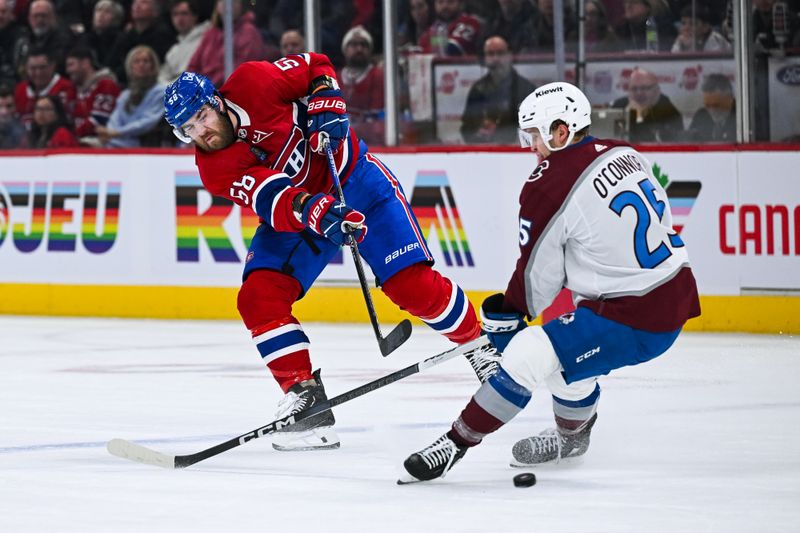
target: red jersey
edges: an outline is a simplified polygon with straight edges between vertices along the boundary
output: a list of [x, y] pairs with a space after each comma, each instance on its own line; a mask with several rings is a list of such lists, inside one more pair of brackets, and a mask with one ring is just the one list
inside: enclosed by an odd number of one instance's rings
[[54, 133], [47, 145], [47, 148], [67, 148], [78, 147], [79, 144], [76, 138], [70, 130], [65, 127], [59, 127]]
[[34, 91], [27, 81], [22, 81], [18, 83], [15, 89], [15, 103], [17, 111], [23, 124], [29, 129], [33, 119], [33, 111], [35, 106], [35, 102], [38, 97], [50, 95], [59, 97], [64, 105], [67, 115], [71, 116], [76, 94], [74, 85], [67, 79], [56, 73], [50, 83], [40, 91]]
[[[449, 22], [437, 21], [420, 36], [419, 43], [425, 53], [432, 53], [441, 55], [440, 47], [444, 49], [444, 55], [454, 56], [459, 55], [477, 55], [479, 44], [479, 39], [481, 32], [481, 21], [475, 17], [467, 14], [462, 14]], [[440, 43], [435, 41], [438, 39], [445, 39]]]
[[[207, 152], [196, 147], [196, 161], [203, 184], [212, 194], [230, 199], [241, 206], [251, 208], [267, 223], [279, 231], [300, 231], [304, 226], [294, 217], [291, 201], [304, 190], [310, 193], [331, 192], [333, 187], [327, 156], [313, 153], [307, 141], [306, 97], [309, 93], [311, 81], [323, 75], [336, 76], [327, 55], [307, 53], [282, 58], [274, 63], [263, 61], [244, 63], [234, 71], [219, 91], [229, 108], [238, 118], [237, 141], [222, 150]], [[336, 164], [343, 184], [360, 154], [356, 136], [351, 127], [349, 136], [335, 155]]]
[[78, 90], [73, 112], [75, 131], [78, 137], [94, 135], [96, 126], [105, 126], [114, 108], [120, 92], [119, 87], [108, 70], [104, 69], [97, 73], [84, 89]]

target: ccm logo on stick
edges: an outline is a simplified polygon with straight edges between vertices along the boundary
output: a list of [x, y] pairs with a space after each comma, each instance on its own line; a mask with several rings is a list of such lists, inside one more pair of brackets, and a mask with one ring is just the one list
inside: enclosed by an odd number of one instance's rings
[[239, 438], [239, 443], [243, 444], [249, 441], [275, 432], [282, 428], [295, 423], [295, 417], [293, 415], [285, 421], [277, 421], [266, 426], [262, 427], [257, 430], [244, 435]]

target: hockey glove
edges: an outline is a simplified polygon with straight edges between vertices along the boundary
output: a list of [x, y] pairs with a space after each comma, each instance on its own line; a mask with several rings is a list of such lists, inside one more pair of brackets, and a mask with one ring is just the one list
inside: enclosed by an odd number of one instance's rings
[[308, 125], [309, 141], [311, 150], [320, 154], [325, 154], [324, 139], [329, 139], [332, 152], [336, 152], [349, 133], [349, 121], [346, 111], [346, 106], [339, 89], [327, 89], [318, 91], [308, 98]]
[[513, 336], [521, 330], [527, 327], [523, 313], [503, 310], [504, 294], [498, 293], [486, 298], [481, 307], [480, 313], [483, 329], [492, 345], [500, 352], [503, 352]]
[[302, 223], [316, 233], [330, 240], [340, 246], [348, 243], [348, 236], [352, 234], [358, 244], [362, 242], [367, 232], [364, 214], [349, 207], [332, 196], [320, 193], [310, 197], [304, 202], [301, 215]]

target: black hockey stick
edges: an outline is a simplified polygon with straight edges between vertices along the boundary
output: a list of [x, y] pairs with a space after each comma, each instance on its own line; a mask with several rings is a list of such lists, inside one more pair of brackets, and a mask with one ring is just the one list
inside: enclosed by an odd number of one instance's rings
[[436, 355], [341, 394], [300, 413], [279, 419], [259, 428], [197, 453], [185, 455], [172, 455], [159, 452], [127, 440], [115, 439], [108, 442], [107, 449], [112, 455], [138, 462], [170, 469], [182, 469], [258, 438], [274, 433], [278, 430], [293, 424], [390, 384], [460, 355], [467, 356], [492, 347], [484, 335], [483, 336], [470, 342]]
[[[363, 295], [366, 303], [367, 309], [381, 352], [384, 357], [391, 353], [406, 341], [410, 337], [412, 330], [411, 322], [406, 318], [384, 337], [381, 332], [371, 295], [356, 241], [352, 233], [348, 238]], [[323, 140], [333, 181], [336, 187], [341, 202], [346, 204], [343, 191], [329, 140], [327, 138]]]

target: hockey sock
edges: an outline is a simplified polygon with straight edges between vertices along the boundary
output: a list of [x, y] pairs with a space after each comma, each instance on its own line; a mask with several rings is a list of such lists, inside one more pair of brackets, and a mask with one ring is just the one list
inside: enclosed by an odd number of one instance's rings
[[293, 384], [312, 378], [309, 351], [309, 341], [297, 319], [291, 315], [292, 305], [301, 292], [300, 284], [295, 279], [280, 273], [268, 270], [256, 270], [249, 275], [241, 287], [238, 298], [238, 309], [246, 326], [250, 331], [254, 342], [263, 360], [285, 393]]
[[302, 328], [293, 316], [286, 319], [273, 321], [260, 328], [251, 331], [254, 342], [265, 363], [282, 389], [286, 392], [294, 384], [312, 378], [310, 356], [308, 351], [309, 341]]
[[562, 433], [566, 434], [578, 432], [589, 419], [595, 414], [600, 395], [600, 387], [597, 383], [592, 393], [588, 396], [582, 399], [574, 401], [564, 399], [553, 395], [553, 407], [556, 423], [558, 428]]
[[514, 381], [501, 367], [492, 377], [482, 385], [454, 423], [448, 435], [453, 441], [462, 446], [475, 446], [487, 435], [495, 431], [511, 420], [528, 404], [532, 393]]
[[421, 319], [432, 328], [457, 344], [462, 344], [480, 336], [480, 326], [474, 309], [461, 288], [425, 263], [417, 263], [398, 272], [383, 284], [382, 290], [396, 305]]

